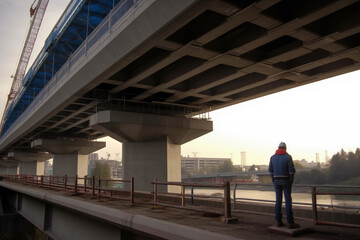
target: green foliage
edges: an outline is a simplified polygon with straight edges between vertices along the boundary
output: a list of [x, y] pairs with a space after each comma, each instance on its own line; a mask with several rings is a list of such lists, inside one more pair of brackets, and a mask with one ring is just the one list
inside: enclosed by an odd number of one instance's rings
[[219, 172], [233, 172], [234, 168], [232, 161], [226, 161], [221, 165], [219, 167]]
[[249, 172], [254, 171], [260, 171], [261, 169], [253, 164], [249, 169], [248, 171], [251, 171]]
[[100, 162], [96, 162], [94, 170], [93, 168], [90, 175], [93, 176], [97, 176], [95, 177], [101, 176], [102, 179], [109, 179], [111, 178], [110, 167], [107, 162], [102, 163]]
[[338, 183], [341, 185], [353, 185], [360, 186], [360, 176], [356, 177], [340, 182]]
[[346, 153], [343, 149], [332, 157], [330, 164], [329, 177], [329, 182], [334, 183], [343, 181], [360, 176], [360, 150], [358, 147], [355, 152], [356, 153], [352, 152]]
[[[102, 163], [98, 161], [95, 164], [95, 168], [93, 169], [92, 170], [90, 174], [92, 176], [99, 177], [100, 175], [101, 179], [111, 179], [111, 170], [109, 164], [106, 162]], [[103, 184], [105, 185], [103, 186], [113, 186], [113, 182], [107, 182]]]
[[300, 161], [296, 160], [293, 161], [295, 169], [303, 169], [304, 167], [301, 163]]
[[355, 152], [345, 152], [343, 149], [332, 157], [330, 163], [330, 169], [321, 169], [319, 166], [308, 171], [299, 171], [296, 173], [294, 182], [300, 184], [332, 184], [355, 185], [360, 185], [360, 150], [358, 147]]

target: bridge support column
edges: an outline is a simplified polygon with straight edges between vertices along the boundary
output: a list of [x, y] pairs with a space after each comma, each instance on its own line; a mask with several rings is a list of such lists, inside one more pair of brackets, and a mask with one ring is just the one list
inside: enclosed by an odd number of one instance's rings
[[[208, 120], [149, 114], [106, 110], [99, 112], [91, 117], [90, 122], [90, 126], [123, 143], [123, 165], [124, 179], [135, 178], [135, 190], [153, 191], [151, 182], [155, 179], [162, 181], [181, 181], [181, 145], [205, 134], [212, 131], [213, 127], [212, 122]], [[173, 191], [174, 188], [169, 187], [167, 191]]]
[[[129, 179], [134, 177], [137, 190], [142, 190], [151, 191], [152, 187], [151, 183], [155, 178], [159, 181], [172, 181], [181, 182], [181, 146], [177, 144], [173, 144], [168, 136], [150, 141], [138, 142], [123, 142], [123, 167], [124, 179]], [[163, 186], [159, 186], [158, 189], [161, 190], [175, 191], [177, 187], [171, 187], [167, 188]]]
[[42, 161], [34, 161], [30, 162], [20, 162], [19, 170], [19, 174], [32, 175], [44, 175], [44, 162]]
[[34, 175], [44, 175], [44, 169], [45, 165], [44, 161], [45, 161], [53, 157], [51, 154], [43, 152], [30, 152], [18, 151], [8, 152], [8, 158], [11, 159], [15, 160], [19, 162], [19, 174]]
[[11, 160], [10, 160], [6, 157], [5, 157], [0, 160], [0, 175], [4, 175], [9, 174], [13, 175], [14, 173], [15, 175], [19, 174], [19, 162]]
[[53, 160], [53, 175], [58, 176], [65, 176], [63, 175], [73, 176], [78, 175], [79, 177], [83, 177], [87, 175], [88, 167], [88, 154], [98, 150], [106, 146], [106, 142], [94, 142], [83, 139], [37, 139], [31, 143], [31, 147], [44, 150], [54, 155]]

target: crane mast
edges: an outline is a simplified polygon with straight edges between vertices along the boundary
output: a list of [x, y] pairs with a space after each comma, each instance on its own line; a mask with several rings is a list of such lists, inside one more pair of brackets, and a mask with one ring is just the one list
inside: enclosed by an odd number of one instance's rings
[[7, 102], [5, 106], [4, 111], [2, 118], [1, 126], [3, 126], [5, 118], [6, 113], [11, 103], [15, 98], [20, 89], [24, 79], [26, 69], [37, 37], [48, 3], [49, 0], [35, 0], [31, 6], [30, 10], [30, 14], [31, 20], [29, 30], [25, 42], [20, 58], [15, 74], [13, 76], [13, 80], [9, 95], [8, 96]]

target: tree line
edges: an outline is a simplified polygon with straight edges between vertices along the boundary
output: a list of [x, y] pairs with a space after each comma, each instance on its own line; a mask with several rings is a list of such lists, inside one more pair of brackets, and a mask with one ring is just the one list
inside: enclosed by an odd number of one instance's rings
[[330, 167], [322, 170], [319, 166], [308, 171], [297, 171], [294, 182], [301, 184], [341, 184], [360, 185], [360, 148], [357, 148], [355, 152], [350, 151], [346, 153], [343, 149], [332, 157], [330, 161]]

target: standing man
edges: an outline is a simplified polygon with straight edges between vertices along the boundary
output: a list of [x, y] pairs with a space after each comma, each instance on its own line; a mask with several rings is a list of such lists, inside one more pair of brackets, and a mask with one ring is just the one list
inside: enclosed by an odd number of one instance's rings
[[276, 195], [275, 214], [275, 218], [277, 222], [277, 227], [285, 226], [282, 220], [282, 197], [284, 191], [285, 200], [285, 204], [287, 220], [289, 229], [295, 228], [299, 228], [300, 226], [294, 222], [292, 207], [291, 189], [294, 178], [295, 170], [292, 158], [286, 151], [286, 144], [282, 141], [279, 146], [274, 155], [270, 158], [269, 169], [270, 174], [274, 185]]

